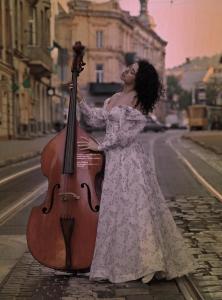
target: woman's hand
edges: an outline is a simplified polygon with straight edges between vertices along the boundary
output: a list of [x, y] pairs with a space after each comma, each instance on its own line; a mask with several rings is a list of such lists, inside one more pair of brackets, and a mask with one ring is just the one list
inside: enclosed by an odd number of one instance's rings
[[97, 152], [98, 150], [98, 144], [92, 139], [84, 137], [83, 137], [79, 140], [78, 145], [79, 149], [82, 150], [91, 150]]
[[80, 89], [79, 85], [77, 83], [77, 101], [80, 102], [83, 100], [83, 97], [81, 92]]
[[[81, 94], [80, 88], [77, 82], [77, 91], [76, 95], [78, 103], [79, 101], [80, 103], [83, 99], [82, 92]], [[72, 89], [73, 87], [72, 81], [69, 85], [69, 88]]]

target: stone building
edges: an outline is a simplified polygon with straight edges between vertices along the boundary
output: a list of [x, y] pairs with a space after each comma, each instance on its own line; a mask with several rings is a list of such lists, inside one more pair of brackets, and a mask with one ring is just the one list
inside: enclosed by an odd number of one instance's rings
[[65, 121], [64, 114], [65, 108], [64, 110], [64, 105], [67, 97], [68, 99], [68, 93], [66, 96], [61, 88], [61, 84], [63, 83], [63, 78], [61, 68], [57, 63], [62, 60], [60, 59], [62, 50], [60, 45], [55, 41], [55, 19], [58, 14], [63, 11], [68, 11], [67, 3], [62, 0], [51, 0], [51, 52], [51, 56], [53, 60], [53, 71], [51, 75], [52, 93], [52, 100], [53, 104], [52, 109], [52, 121], [53, 125], [56, 130], [60, 130], [64, 125]]
[[37, 136], [48, 132], [51, 128], [51, 99], [48, 95], [48, 90], [50, 86], [50, 82], [52, 63], [49, 50], [50, 42], [50, 0], [1, 0], [0, 3], [0, 139]]
[[218, 95], [211, 104], [214, 105], [222, 105], [222, 94], [221, 90], [222, 80], [222, 57], [219, 53], [210, 57], [198, 57], [193, 59], [187, 58], [185, 62], [180, 65], [167, 70], [166, 71], [166, 76], [173, 76], [177, 78], [181, 87], [185, 90], [192, 93], [192, 104], [210, 104], [207, 98], [206, 90], [208, 84], [214, 82], [216, 91], [218, 88]]
[[[120, 74], [125, 66], [140, 58], [148, 59], [157, 69], [164, 83], [165, 83], [165, 48], [167, 44], [154, 30], [155, 25], [153, 20], [147, 10], [147, 0], [140, 0], [141, 5], [140, 16], [130, 16], [129, 12], [122, 10], [117, 0], [111, 0], [100, 3], [84, 0], [72, 0], [68, 2], [68, 12], [61, 10], [57, 16], [55, 24], [56, 26], [55, 34], [56, 40], [63, 48], [67, 50], [68, 55], [67, 66], [64, 70], [65, 81], [69, 81], [71, 77], [72, 45], [79, 40], [86, 46], [86, 50], [84, 58], [86, 65], [84, 70], [80, 75], [79, 81], [84, 92], [88, 100], [96, 105], [102, 105], [104, 99], [121, 89], [121, 85]], [[160, 120], [164, 120], [165, 110], [165, 101], [163, 99], [156, 108], [155, 113]]]
[[12, 28], [9, 1], [0, 1], [0, 137], [8, 137], [10, 138], [13, 134], [13, 120], [12, 105], [13, 107], [12, 98], [12, 78], [14, 72], [12, 62]]
[[220, 106], [222, 111], [222, 56], [221, 56], [217, 65], [209, 67], [203, 79], [203, 83], [204, 83], [206, 87], [208, 84], [212, 84], [212, 85], [214, 88], [215, 94], [215, 98], [212, 104], [218, 106]]

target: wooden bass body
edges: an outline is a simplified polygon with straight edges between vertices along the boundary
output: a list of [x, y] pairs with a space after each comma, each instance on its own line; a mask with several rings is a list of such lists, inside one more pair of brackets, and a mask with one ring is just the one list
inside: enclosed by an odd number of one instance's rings
[[[39, 206], [33, 208], [28, 222], [27, 231], [27, 239], [28, 247], [32, 255], [42, 264], [48, 267], [61, 270], [72, 271], [82, 271], [88, 272], [92, 261], [95, 244], [98, 219], [99, 201], [101, 194], [104, 164], [104, 155], [98, 152], [86, 152], [76, 149], [76, 160], [75, 164], [76, 168], [74, 174], [63, 174], [63, 164], [66, 134], [66, 127], [47, 144], [42, 153], [41, 160], [42, 173], [47, 177], [49, 182], [47, 194], [43, 203]], [[84, 130], [77, 126], [77, 141], [80, 136], [88, 137]]]

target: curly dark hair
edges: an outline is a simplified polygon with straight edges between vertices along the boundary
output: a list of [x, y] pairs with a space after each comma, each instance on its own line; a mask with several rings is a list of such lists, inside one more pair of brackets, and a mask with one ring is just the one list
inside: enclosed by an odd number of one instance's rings
[[136, 72], [135, 83], [134, 88], [137, 94], [137, 102], [135, 106], [136, 107], [140, 104], [142, 110], [144, 114], [149, 114], [147, 113], [152, 112], [156, 104], [164, 94], [165, 90], [164, 91], [163, 85], [156, 70], [152, 64], [147, 60], [140, 60], [137, 62], [139, 66], [137, 73]]

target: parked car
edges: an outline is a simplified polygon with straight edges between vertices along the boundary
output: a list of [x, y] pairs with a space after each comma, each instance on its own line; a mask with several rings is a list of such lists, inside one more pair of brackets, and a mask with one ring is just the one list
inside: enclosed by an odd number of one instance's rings
[[166, 124], [167, 129], [188, 129], [188, 126], [185, 124], [171, 123], [173, 124]]
[[144, 132], [148, 131], [161, 132], [165, 131], [167, 129], [166, 125], [162, 123], [157, 120], [154, 120], [151, 116], [147, 116], [147, 123], [143, 130]]

